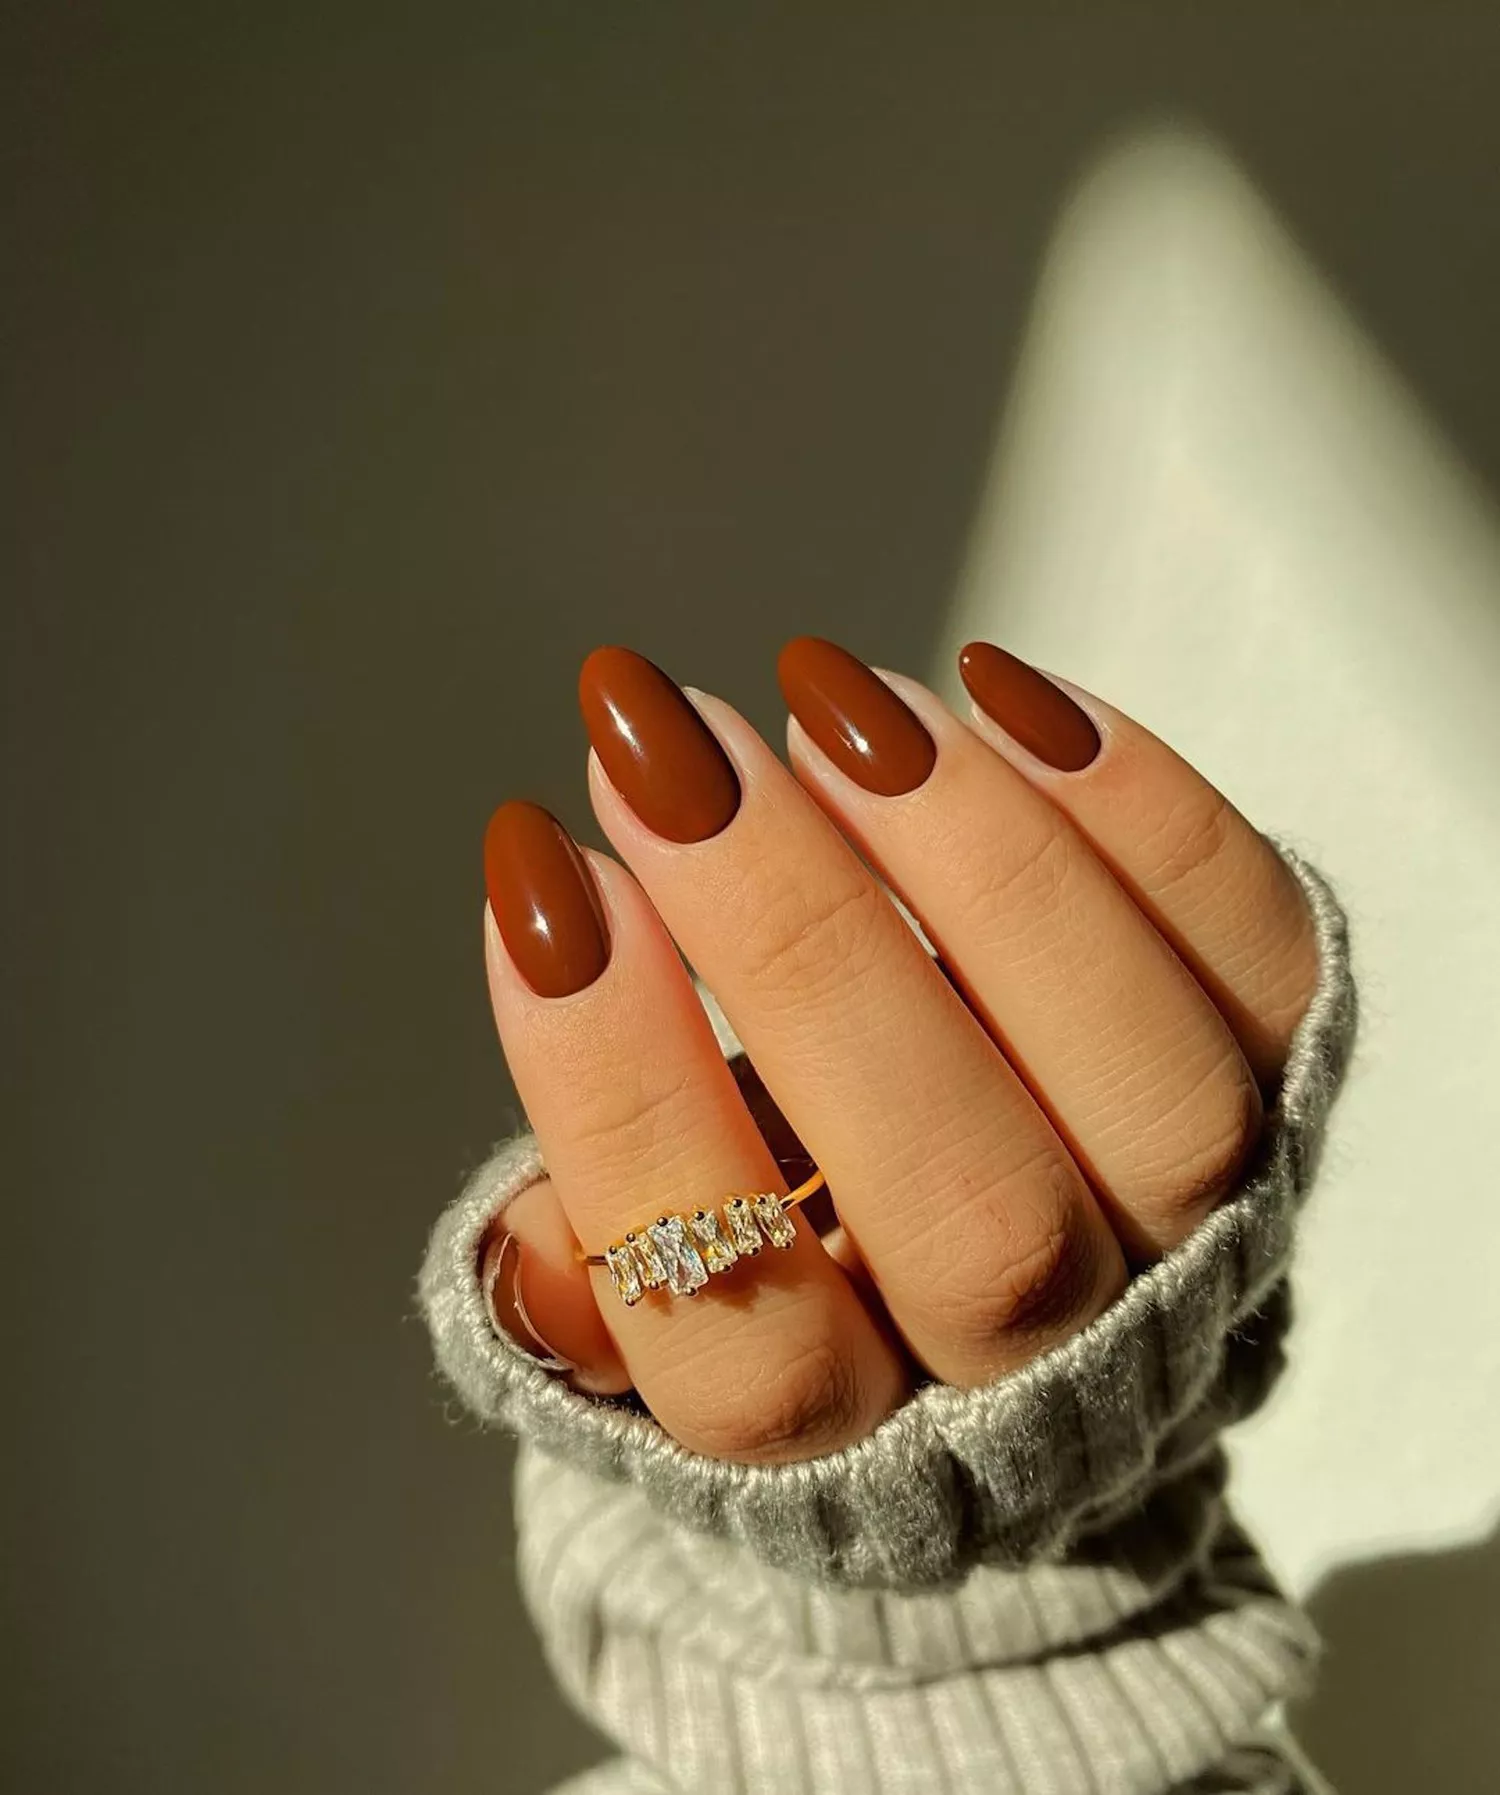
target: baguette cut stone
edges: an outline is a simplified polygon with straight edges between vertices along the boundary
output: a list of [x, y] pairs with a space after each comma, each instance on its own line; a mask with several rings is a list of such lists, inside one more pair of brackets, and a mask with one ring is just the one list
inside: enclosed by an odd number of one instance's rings
[[724, 1213], [733, 1245], [740, 1256], [753, 1257], [762, 1250], [762, 1242], [750, 1204], [744, 1197], [733, 1197], [724, 1204]]
[[726, 1271], [736, 1263], [739, 1256], [733, 1244], [724, 1231], [717, 1212], [698, 1210], [689, 1217], [689, 1228], [700, 1250], [707, 1269], [711, 1274]]
[[640, 1270], [641, 1279], [647, 1289], [657, 1289], [667, 1282], [667, 1270], [656, 1245], [647, 1231], [633, 1232], [626, 1235], [626, 1246], [633, 1252]]
[[616, 1244], [606, 1249], [605, 1258], [616, 1292], [627, 1306], [632, 1306], [642, 1298], [644, 1288], [638, 1263], [630, 1247], [624, 1244]]
[[606, 1266], [618, 1298], [628, 1307], [638, 1303], [646, 1292], [665, 1288], [674, 1296], [691, 1296], [706, 1285], [713, 1274], [730, 1270], [740, 1258], [757, 1256], [765, 1244], [784, 1250], [796, 1246], [797, 1232], [791, 1207], [823, 1182], [819, 1173], [790, 1198], [769, 1191], [727, 1198], [719, 1211], [698, 1208], [690, 1213], [668, 1213], [630, 1232], [587, 1262]]
[[796, 1230], [790, 1215], [783, 1209], [781, 1197], [768, 1193], [757, 1193], [750, 1200], [756, 1219], [773, 1247], [785, 1249], [793, 1246], [796, 1238]]
[[707, 1283], [709, 1275], [701, 1255], [689, 1235], [682, 1215], [671, 1215], [652, 1223], [646, 1232], [659, 1253], [664, 1267], [668, 1289], [675, 1296], [689, 1295]]

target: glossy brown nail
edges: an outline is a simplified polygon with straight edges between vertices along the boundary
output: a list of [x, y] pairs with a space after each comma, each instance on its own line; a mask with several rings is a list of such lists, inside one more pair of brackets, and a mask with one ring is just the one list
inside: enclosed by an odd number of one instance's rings
[[608, 930], [598, 892], [588, 866], [569, 834], [546, 809], [521, 800], [503, 804], [490, 819], [484, 842], [485, 875], [490, 908], [506, 950], [522, 978], [539, 997], [566, 997], [587, 987], [604, 971], [609, 959]]
[[935, 743], [914, 713], [870, 668], [836, 644], [814, 637], [800, 637], [786, 644], [778, 658], [778, 677], [785, 702], [806, 734], [839, 769], [866, 790], [879, 795], [898, 796], [918, 788], [930, 774], [936, 758]]
[[591, 743], [611, 783], [645, 826], [667, 840], [688, 844], [706, 840], [725, 828], [738, 811], [741, 795], [736, 773], [722, 747], [679, 687], [653, 663], [629, 649], [601, 646], [587, 657], [579, 675], [579, 700]]
[[1068, 694], [1023, 660], [992, 644], [972, 641], [959, 654], [959, 669], [965, 686], [979, 709], [1030, 753], [1059, 771], [1078, 771], [1091, 764], [1100, 749], [1100, 737], [1093, 722]]

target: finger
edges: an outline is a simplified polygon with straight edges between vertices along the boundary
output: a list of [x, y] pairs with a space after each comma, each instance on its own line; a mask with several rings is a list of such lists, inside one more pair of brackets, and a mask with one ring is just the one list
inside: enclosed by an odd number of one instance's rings
[[991, 644], [975, 642], [963, 649], [959, 668], [974, 704], [974, 728], [1031, 784], [1072, 821], [1197, 978], [1226, 1019], [1262, 1085], [1271, 1089], [1279, 1078], [1291, 1039], [1317, 984], [1318, 964], [1313, 924], [1302, 890], [1280, 856], [1222, 794], [1155, 735], [1083, 689], [1045, 675]]
[[[573, 1235], [593, 1255], [662, 1217], [715, 1208], [732, 1193], [784, 1190], [773, 1158], [741, 1099], [677, 953], [646, 898], [625, 871], [602, 857], [583, 858], [557, 822], [535, 806], [510, 804], [495, 813], [486, 838], [486, 958], [495, 1017], [512, 1073]], [[904, 1393], [903, 1374], [848, 1283], [805, 1225], [797, 1225], [792, 1246], [718, 1275], [692, 1300], [658, 1291], [626, 1308], [603, 1267], [589, 1267], [594, 1293], [630, 1379], [661, 1424], [684, 1444], [712, 1456], [766, 1462], [812, 1456], [864, 1437]]]
[[[766, 1087], [748, 1056], [741, 1054], [730, 1063], [740, 1092], [788, 1185], [798, 1185], [819, 1168]], [[884, 1337], [890, 1339], [891, 1321], [868, 1269], [838, 1216], [831, 1192], [826, 1185], [801, 1207], [801, 1214], [818, 1235], [823, 1247], [848, 1277]]]
[[[1260, 1128], [1259, 1098], [1253, 1077], [1223, 1019], [1172, 951], [1064, 816], [915, 681], [875, 673], [832, 643], [802, 637], [782, 651], [779, 676], [793, 717], [788, 734], [797, 775], [912, 908], [970, 1003], [1086, 1171], [1127, 1248], [1137, 1257], [1154, 1256], [1186, 1235], [1233, 1182]], [[933, 769], [918, 790], [893, 800], [872, 773], [869, 748], [900, 714], [925, 730], [935, 749]]]
[[578, 1244], [550, 1181], [543, 1179], [516, 1197], [490, 1227], [481, 1249], [481, 1286], [493, 1322], [550, 1370], [563, 1374], [574, 1387], [594, 1395], [617, 1395], [630, 1388], [630, 1379], [599, 1310], [588, 1269], [580, 1262]]
[[[1082, 1326], [1105, 1306], [1124, 1281], [1120, 1251], [1082, 1177], [1050, 1125], [852, 851], [751, 728], [722, 702], [696, 693], [695, 712], [661, 671], [622, 649], [590, 655], [581, 684], [592, 741], [591, 790], [599, 821], [726, 1012], [768, 1088], [831, 1182], [842, 1220], [903, 1335], [926, 1367], [947, 1381], [972, 1385], [1021, 1363]], [[679, 846], [677, 789], [698, 790], [694, 760], [727, 754], [741, 789], [733, 819], [708, 839]], [[910, 737], [908, 772], [922, 765], [922, 742]]]

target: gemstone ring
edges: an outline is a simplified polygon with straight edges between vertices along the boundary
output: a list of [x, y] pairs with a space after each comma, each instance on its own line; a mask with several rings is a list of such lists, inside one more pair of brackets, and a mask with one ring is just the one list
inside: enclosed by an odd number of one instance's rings
[[817, 1171], [789, 1194], [759, 1193], [730, 1197], [719, 1210], [698, 1209], [688, 1214], [669, 1214], [627, 1234], [599, 1255], [581, 1255], [584, 1263], [607, 1267], [617, 1296], [631, 1307], [649, 1291], [664, 1289], [673, 1296], [692, 1296], [708, 1282], [710, 1275], [729, 1271], [740, 1259], [758, 1256], [764, 1244], [787, 1250], [795, 1243], [796, 1230], [789, 1212], [825, 1185], [822, 1171]]

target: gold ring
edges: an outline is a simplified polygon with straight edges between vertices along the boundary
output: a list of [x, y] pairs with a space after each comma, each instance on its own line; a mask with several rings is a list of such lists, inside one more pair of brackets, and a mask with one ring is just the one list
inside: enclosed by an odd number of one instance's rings
[[628, 1234], [598, 1255], [579, 1255], [585, 1264], [606, 1266], [617, 1294], [627, 1306], [633, 1306], [647, 1291], [664, 1289], [674, 1296], [690, 1296], [703, 1287], [711, 1275], [728, 1271], [741, 1259], [758, 1255], [764, 1244], [787, 1250], [795, 1243], [796, 1229], [788, 1213], [824, 1186], [823, 1172], [818, 1171], [787, 1195], [756, 1193], [728, 1198], [720, 1211], [699, 1209], [687, 1215], [672, 1213]]

